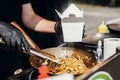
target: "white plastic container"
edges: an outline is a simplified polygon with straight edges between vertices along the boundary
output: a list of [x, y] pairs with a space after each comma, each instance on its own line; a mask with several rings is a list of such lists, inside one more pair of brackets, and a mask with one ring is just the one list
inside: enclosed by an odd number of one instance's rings
[[64, 23], [63, 21], [62, 26], [63, 33], [64, 41], [65, 42], [81, 42], [82, 40], [83, 34], [84, 22], [70, 22]]
[[82, 40], [83, 35], [84, 21], [82, 21], [83, 15], [83, 9], [80, 9], [78, 8], [72, 3], [62, 14], [60, 13], [56, 10], [57, 13], [61, 19], [61, 21], [63, 33], [64, 42], [81, 42]]

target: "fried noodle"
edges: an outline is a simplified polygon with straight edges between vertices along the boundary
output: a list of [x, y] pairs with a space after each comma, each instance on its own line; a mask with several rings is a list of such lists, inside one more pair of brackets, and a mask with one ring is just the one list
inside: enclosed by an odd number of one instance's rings
[[80, 57], [79, 55], [77, 58], [72, 56], [70, 57], [68, 57], [64, 59], [60, 59], [61, 64], [56, 66], [56, 68], [52, 69], [50, 69], [50, 73], [53, 74], [61, 74], [66, 72], [74, 74], [80, 74], [85, 73], [88, 69], [81, 58]]

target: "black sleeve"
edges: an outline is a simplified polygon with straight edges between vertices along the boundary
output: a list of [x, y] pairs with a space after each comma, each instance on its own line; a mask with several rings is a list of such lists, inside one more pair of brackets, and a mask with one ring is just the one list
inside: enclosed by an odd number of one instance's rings
[[19, 0], [21, 1], [21, 5], [24, 4], [30, 3], [32, 1], [30, 0]]

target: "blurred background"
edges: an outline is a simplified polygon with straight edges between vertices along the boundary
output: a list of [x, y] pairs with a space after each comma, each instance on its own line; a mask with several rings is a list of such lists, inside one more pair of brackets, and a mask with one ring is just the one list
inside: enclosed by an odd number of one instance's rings
[[69, 0], [72, 2], [82, 3], [89, 4], [96, 5], [109, 6], [113, 6], [111, 7], [116, 6], [120, 6], [119, 3], [120, 5], [120, 0]]
[[106, 23], [109, 21], [116, 21], [117, 19], [117, 23], [120, 23], [120, 0], [70, 0], [70, 3], [74, 3], [79, 9], [83, 9], [83, 15], [84, 15], [83, 19], [85, 23], [86, 27], [86, 34], [89, 33], [96, 33], [97, 31], [98, 24], [99, 25], [104, 21]]

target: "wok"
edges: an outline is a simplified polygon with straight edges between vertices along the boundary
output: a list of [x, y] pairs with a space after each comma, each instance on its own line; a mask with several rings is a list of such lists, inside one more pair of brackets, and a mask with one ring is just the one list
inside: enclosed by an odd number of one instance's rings
[[[95, 34], [91, 34], [85, 35], [85, 39], [84, 37], [83, 42], [76, 42], [66, 43], [62, 44], [62, 47], [57, 47], [45, 49], [41, 50], [48, 53], [52, 53], [51, 54], [56, 56], [57, 55], [63, 53], [64, 50], [72, 51], [76, 51], [76, 53], [71, 55], [72, 56], [73, 56], [77, 57], [78, 55], [84, 58], [83, 59], [83, 60], [86, 66], [88, 67], [92, 67], [95, 66], [91, 64], [96, 64], [97, 62], [94, 56], [95, 56], [93, 52], [92, 51], [92, 50], [96, 50], [97, 46], [97, 42], [100, 40], [103, 40], [105, 38], [113, 38], [120, 37], [119, 35], [113, 34], [108, 34], [110, 33], [104, 34], [99, 33]], [[33, 67], [37, 69], [38, 69], [45, 60], [43, 60], [35, 56], [31, 56], [30, 58], [30, 62]], [[91, 58], [90, 62], [89, 60], [88, 62], [85, 58], [85, 56], [87, 56]], [[49, 63], [48, 66], [51, 66]], [[54, 65], [53, 63], [52, 67]]]
[[95, 34], [90, 34], [86, 35], [84, 39], [83, 38], [83, 43], [94, 45], [97, 45], [98, 41], [101, 40], [103, 41], [103, 39], [108, 38], [116, 38], [120, 37], [120, 35], [107, 33], [93, 33]]
[[110, 32], [110, 33], [115, 34], [119, 34], [120, 36], [120, 24], [108, 24], [107, 26]]
[[[84, 50], [80, 49], [73, 48], [67, 47], [55, 47], [51, 48], [43, 49], [42, 51], [50, 53], [53, 55], [58, 56], [58, 55], [61, 56], [59, 55], [63, 56], [60, 54], [66, 53], [64, 52], [68, 53], [70, 53], [66, 55], [71, 56], [77, 57], [80, 56], [80, 57], [83, 61], [87, 68], [91, 68], [92, 67], [96, 64], [97, 64], [96, 58], [88, 52]], [[43, 60], [39, 58], [36, 56], [31, 56], [30, 59], [30, 64], [36, 69], [38, 69], [45, 60]], [[48, 65], [51, 69], [55, 64], [50, 63], [52, 64], [48, 64]]]

